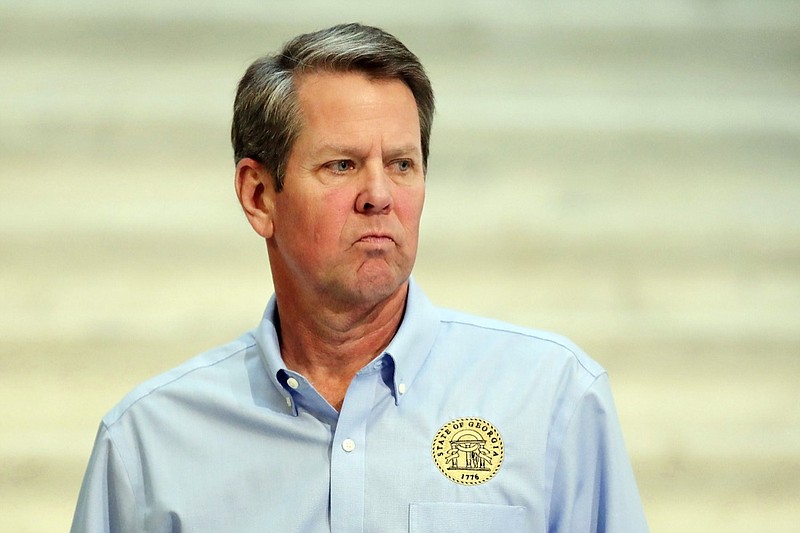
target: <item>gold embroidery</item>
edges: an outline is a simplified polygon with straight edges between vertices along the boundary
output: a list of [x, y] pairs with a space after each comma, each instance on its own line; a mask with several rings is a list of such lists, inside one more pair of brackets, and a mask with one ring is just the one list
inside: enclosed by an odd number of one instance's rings
[[441, 472], [448, 478], [456, 483], [467, 485], [478, 485], [486, 482], [498, 472], [504, 457], [504, 446], [500, 434], [492, 424], [480, 418], [459, 418], [446, 423], [437, 433], [433, 440], [432, 453], [434, 461]]

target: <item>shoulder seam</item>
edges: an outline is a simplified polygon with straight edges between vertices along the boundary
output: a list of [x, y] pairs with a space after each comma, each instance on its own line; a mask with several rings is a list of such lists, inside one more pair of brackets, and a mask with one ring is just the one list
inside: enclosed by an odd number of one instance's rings
[[[137, 397], [128, 405], [118, 413], [116, 417], [110, 420], [103, 418], [102, 422], [108, 430], [118, 422], [128, 411], [145, 398], [196, 371], [212, 367], [253, 347], [256, 343], [248, 343], [241, 348], [232, 352], [224, 357], [190, 368], [166, 381], [150, 388]], [[132, 394], [137, 390], [135, 389], [128, 394]], [[157, 375], [151, 379], [158, 379]], [[199, 357], [203, 354], [201, 354], [195, 357]]]
[[517, 329], [495, 327], [462, 320], [452, 319], [439, 319], [443, 323], [448, 323], [457, 324], [493, 331], [521, 336], [546, 342], [560, 347], [568, 352], [585, 371], [596, 379], [602, 375], [607, 373], [603, 367], [598, 373], [587, 367], [579, 356], [575, 349], [555, 339], [542, 336], [529, 331], [524, 331]]
[[[564, 427], [564, 434], [560, 436], [562, 441], [558, 443], [556, 456], [553, 465], [552, 477], [546, 480], [545, 485], [545, 489], [547, 493], [547, 499], [548, 503], [546, 511], [547, 521], [549, 524], [552, 499], [552, 493], [555, 482], [556, 473], [562, 456], [563, 448], [563, 438], [567, 431], [571, 426], [578, 410], [590, 391], [603, 376], [607, 376], [607, 372], [603, 372], [593, 378], [583, 389], [574, 404], [566, 420]], [[549, 432], [546, 446], [549, 452], [551, 435]]]
[[[135, 490], [128, 466], [125, 460], [120, 452], [112, 434], [110, 427], [105, 421], [101, 421], [101, 425], [102, 429], [105, 433], [109, 443], [109, 448], [120, 462], [122, 466], [128, 486], [128, 488], [133, 496], [133, 501], [134, 509], [138, 509], [138, 495]], [[134, 516], [137, 520], [138, 515], [136, 510], [134, 510]]]

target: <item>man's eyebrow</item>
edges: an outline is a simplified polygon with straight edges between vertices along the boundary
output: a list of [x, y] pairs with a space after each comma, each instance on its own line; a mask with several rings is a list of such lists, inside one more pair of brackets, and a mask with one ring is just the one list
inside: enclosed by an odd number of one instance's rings
[[410, 156], [414, 156], [421, 157], [421, 149], [418, 145], [410, 143], [411, 144], [407, 144], [388, 148], [384, 153], [384, 158], [391, 159], [397, 157], [403, 156], [407, 157]]
[[[337, 143], [322, 143], [316, 147], [314, 151], [318, 153], [326, 156], [330, 154], [336, 154], [337, 156], [356, 157], [364, 157], [362, 151], [355, 147]], [[407, 157], [412, 156], [421, 157], [421, 148], [417, 145], [413, 143], [410, 143], [392, 147], [385, 150], [383, 154], [385, 159], [391, 159], [402, 156]]]

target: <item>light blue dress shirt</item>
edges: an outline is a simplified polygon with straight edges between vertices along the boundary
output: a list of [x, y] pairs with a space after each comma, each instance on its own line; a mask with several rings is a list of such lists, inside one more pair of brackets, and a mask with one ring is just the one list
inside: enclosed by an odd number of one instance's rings
[[273, 322], [277, 305], [272, 298], [258, 328], [139, 386], [103, 418], [82, 487], [72, 527], [73, 532], [436, 532], [642, 532], [648, 530], [604, 370], [568, 341], [557, 336], [433, 307], [412, 279], [403, 324], [383, 354], [362, 369], [350, 384], [340, 413], [331, 407], [303, 376], [284, 367]]

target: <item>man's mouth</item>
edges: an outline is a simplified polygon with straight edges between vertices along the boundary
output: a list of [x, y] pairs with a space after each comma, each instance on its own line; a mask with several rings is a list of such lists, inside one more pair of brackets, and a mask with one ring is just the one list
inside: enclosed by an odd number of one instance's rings
[[357, 242], [360, 243], [380, 245], [385, 245], [389, 244], [394, 243], [394, 239], [390, 235], [381, 233], [370, 233], [364, 235], [359, 238]]

